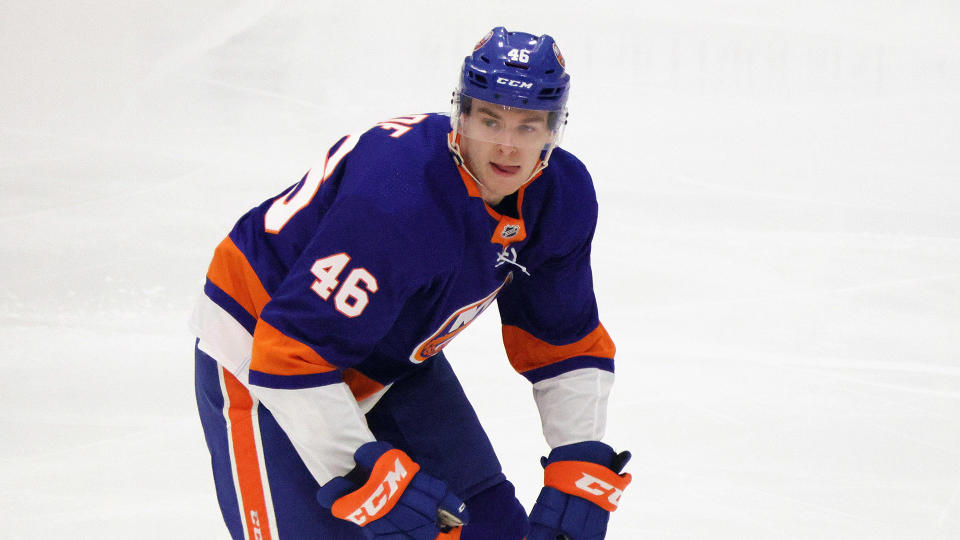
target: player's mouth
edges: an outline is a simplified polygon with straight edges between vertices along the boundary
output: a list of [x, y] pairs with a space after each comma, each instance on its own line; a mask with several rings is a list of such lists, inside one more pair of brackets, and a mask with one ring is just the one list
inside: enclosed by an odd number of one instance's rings
[[520, 171], [521, 167], [520, 165], [504, 165], [498, 164], [494, 162], [490, 162], [490, 166], [495, 173], [501, 176], [511, 176], [515, 174]]

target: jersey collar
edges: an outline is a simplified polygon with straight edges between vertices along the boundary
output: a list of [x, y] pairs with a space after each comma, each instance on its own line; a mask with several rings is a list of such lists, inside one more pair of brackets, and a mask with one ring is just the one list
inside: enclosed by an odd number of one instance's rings
[[[517, 193], [518, 218], [502, 215], [492, 208], [486, 201], [482, 201], [487, 212], [497, 223], [491, 238], [491, 242], [502, 246], [504, 250], [511, 244], [523, 241], [526, 237], [526, 230], [523, 218], [523, 201], [526, 188], [541, 175], [547, 164], [541, 162], [531, 178], [520, 187]], [[482, 200], [482, 195], [478, 185], [478, 181], [465, 166], [460, 150], [460, 135], [452, 131], [448, 133], [448, 146], [469, 196], [478, 198]]]

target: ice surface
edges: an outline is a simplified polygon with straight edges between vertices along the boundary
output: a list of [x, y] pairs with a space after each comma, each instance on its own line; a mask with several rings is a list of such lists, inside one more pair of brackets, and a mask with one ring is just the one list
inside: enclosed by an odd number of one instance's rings
[[[225, 538], [192, 394], [192, 341], [185, 324], [213, 248], [240, 213], [295, 181], [339, 135], [396, 115], [446, 109], [460, 60], [485, 31], [497, 24], [556, 36], [575, 79], [565, 146], [583, 158], [595, 176], [602, 213], [593, 257], [602, 318], [618, 345], [618, 381], [610, 408], [609, 442], [634, 452], [632, 485], [610, 525], [610, 539], [737, 538], [960, 539], [960, 31], [960, 5], [951, 0], [865, 2], [760, 0], [595, 3], [441, 2], [70, 2], [7, 2], [0, 9], [0, 225], [0, 339], [6, 344], [0, 357], [0, 503], [3, 538]], [[504, 361], [496, 314], [485, 316], [447, 349], [524, 502], [531, 505], [542, 480], [537, 459], [545, 450], [528, 385]]]

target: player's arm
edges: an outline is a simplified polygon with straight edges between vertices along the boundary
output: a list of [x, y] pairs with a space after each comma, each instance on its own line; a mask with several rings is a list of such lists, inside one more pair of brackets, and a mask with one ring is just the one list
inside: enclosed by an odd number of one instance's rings
[[249, 380], [252, 390], [274, 416], [321, 487], [317, 499], [338, 518], [355, 522], [371, 534], [388, 534], [394, 529], [408, 532], [410, 538], [434, 538], [443, 526], [438, 515], [455, 516], [459, 522], [468, 519], [464, 507], [443, 481], [420, 471], [410, 457], [374, 439], [355, 397], [342, 378], [345, 371], [365, 359], [393, 325], [406, 300], [419, 289], [425, 271], [415, 238], [376, 202], [359, 197], [332, 205], [315, 235], [263, 311], [255, 329]]
[[599, 320], [590, 264], [590, 246], [597, 213], [595, 205], [588, 208], [584, 227], [588, 232], [533, 269], [530, 276], [521, 276], [499, 296], [498, 305], [501, 313], [505, 349], [512, 366], [533, 384], [534, 397], [540, 413], [544, 434], [552, 452], [541, 461], [546, 471], [544, 486], [530, 515], [531, 529], [528, 540], [553, 540], [564, 535], [570, 538], [600, 538], [604, 536], [609, 515], [617, 507], [621, 493], [630, 481], [630, 475], [620, 473], [629, 458], [629, 452], [618, 453], [601, 441], [606, 427], [607, 405], [614, 378], [614, 344]]
[[590, 251], [596, 217], [596, 202], [584, 210], [580, 236], [567, 241], [554, 254], [532, 269], [530, 276], [519, 275], [498, 297], [505, 351], [513, 367], [533, 384], [534, 395], [541, 417], [545, 437], [551, 448], [580, 441], [601, 439], [605, 431], [607, 402], [614, 379], [614, 343], [600, 321], [593, 286]]
[[[250, 389], [272, 413], [317, 481], [322, 484], [347, 473], [354, 467], [354, 454], [361, 445], [374, 440], [355, 397], [343, 379], [344, 371], [364, 359], [391, 327], [408, 294], [402, 264], [391, 264], [391, 253], [372, 247], [379, 245], [370, 238], [384, 232], [371, 222], [383, 222], [377, 210], [361, 200], [348, 200], [330, 208], [310, 241], [262, 310], [254, 332], [249, 377]], [[405, 239], [398, 237], [391, 243], [401, 243]]]

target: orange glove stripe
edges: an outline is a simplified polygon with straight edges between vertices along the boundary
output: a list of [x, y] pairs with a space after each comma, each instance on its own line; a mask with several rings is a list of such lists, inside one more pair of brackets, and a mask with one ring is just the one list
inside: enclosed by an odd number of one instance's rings
[[619, 475], [606, 467], [591, 462], [573, 461], [558, 461], [547, 466], [544, 472], [545, 476], [544, 485], [568, 494], [588, 500], [610, 512], [617, 509], [620, 497], [633, 478], [629, 473]]
[[358, 525], [363, 526], [382, 517], [391, 511], [414, 476], [419, 470], [419, 466], [401, 450], [391, 449], [383, 454], [376, 462], [367, 482], [357, 490], [347, 494], [336, 500], [330, 510], [335, 517], [353, 522]]

